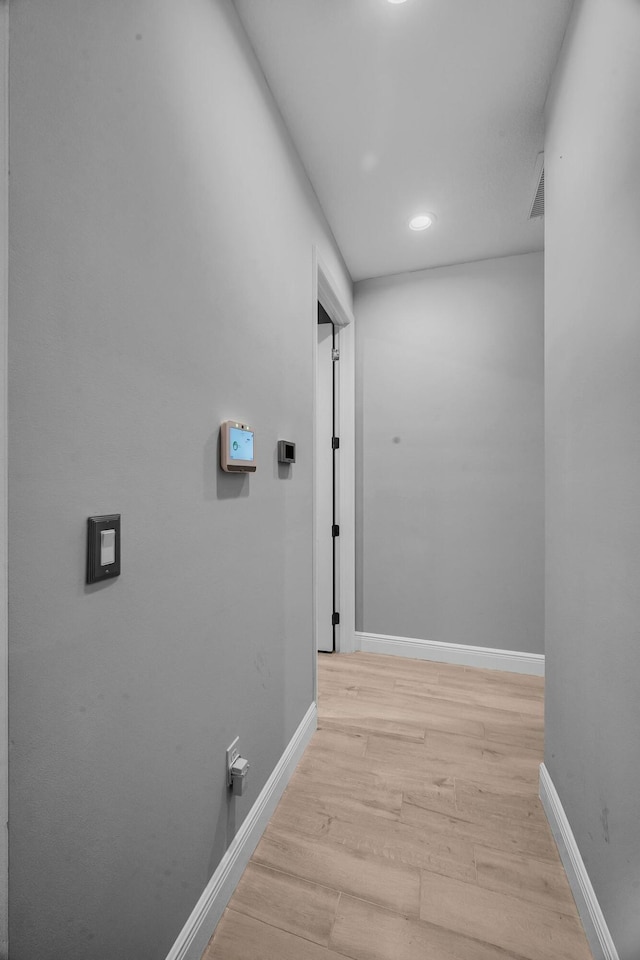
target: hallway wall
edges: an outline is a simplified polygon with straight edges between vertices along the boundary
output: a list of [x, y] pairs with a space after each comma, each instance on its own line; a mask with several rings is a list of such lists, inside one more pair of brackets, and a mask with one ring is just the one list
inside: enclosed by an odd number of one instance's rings
[[[315, 242], [350, 304], [350, 280], [230, 2], [222, 0], [21, 0], [11, 4], [10, 371], [11, 960], [163, 960], [224, 852], [313, 700], [312, 585], [312, 246]], [[90, 588], [84, 585], [87, 516], [122, 513], [122, 576]], [[250, 477], [223, 475], [217, 467], [218, 424], [231, 416], [246, 418], [256, 429], [258, 472]], [[225, 749], [237, 733], [251, 765], [246, 796], [230, 802], [225, 781]], [[277, 438], [298, 440], [298, 460], [285, 477], [277, 472]]]
[[357, 364], [357, 629], [372, 633], [543, 653], [543, 265], [541, 252], [364, 281], [355, 285]]
[[546, 613], [547, 672], [545, 761], [560, 797], [621, 959], [636, 960], [640, 946], [640, 832], [638, 825], [640, 786], [640, 453], [640, 61], [640, 5], [634, 0], [577, 0], [549, 104], [546, 151], [546, 370], [547, 542]]

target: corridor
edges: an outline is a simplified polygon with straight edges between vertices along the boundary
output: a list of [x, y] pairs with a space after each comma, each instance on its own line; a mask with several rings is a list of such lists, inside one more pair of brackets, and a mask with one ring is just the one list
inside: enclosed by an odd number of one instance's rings
[[530, 676], [362, 653], [319, 657], [319, 727], [258, 846], [202, 960], [521, 960], [590, 960], [591, 955], [562, 866], [538, 796], [538, 769], [543, 757], [543, 679]]

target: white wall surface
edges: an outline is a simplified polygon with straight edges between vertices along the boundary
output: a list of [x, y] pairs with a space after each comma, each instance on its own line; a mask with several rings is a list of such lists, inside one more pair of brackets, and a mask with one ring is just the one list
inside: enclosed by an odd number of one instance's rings
[[357, 628], [366, 632], [543, 653], [543, 275], [541, 254], [528, 254], [367, 281], [355, 285], [357, 361], [356, 383], [357, 405]]
[[545, 761], [564, 807], [621, 959], [638, 960], [640, 943], [640, 605], [640, 229], [640, 5], [634, 0], [577, 0], [549, 105], [546, 149], [546, 374], [547, 540], [546, 616], [547, 676]]
[[7, 286], [8, 254], [8, 0], [0, 0], [0, 821], [2, 832], [0, 836], [0, 958], [6, 958], [8, 950], [8, 696], [8, 614], [7, 596], [8, 580], [7, 546], [7, 359], [8, 307]]
[[[163, 960], [225, 850], [313, 699], [312, 594], [312, 339], [315, 335], [311, 248], [315, 242], [350, 304], [350, 281], [230, 3], [225, 0], [20, 0], [11, 7], [10, 390], [11, 957], [15, 960]], [[84, 586], [87, 516], [122, 513], [122, 576], [99, 585]], [[218, 423], [229, 417], [243, 417], [255, 426], [258, 472], [246, 478], [220, 474], [217, 464]], [[238, 733], [251, 766], [246, 797], [230, 802], [225, 782], [225, 748]], [[277, 438], [297, 440], [298, 460], [285, 479], [276, 469]]]

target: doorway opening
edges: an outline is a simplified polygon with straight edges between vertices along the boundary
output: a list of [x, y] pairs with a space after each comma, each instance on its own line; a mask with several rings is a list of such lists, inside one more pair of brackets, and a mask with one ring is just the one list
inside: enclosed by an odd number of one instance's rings
[[[355, 647], [355, 400], [354, 319], [349, 290], [344, 283], [337, 283], [318, 246], [313, 246], [312, 296], [309, 315], [314, 385], [313, 400], [313, 634], [312, 641], [315, 696], [317, 700], [317, 651], [322, 648], [339, 653], [352, 653]], [[339, 351], [339, 360], [324, 365], [322, 374], [323, 382], [319, 383], [318, 349], [333, 357], [334, 345]], [[318, 303], [332, 321], [328, 324], [318, 324]], [[319, 452], [319, 437], [323, 434], [329, 439]], [[321, 346], [318, 338], [324, 330], [326, 339]], [[339, 527], [339, 536], [333, 536], [334, 525]], [[324, 427], [320, 421], [323, 415], [329, 419]], [[322, 403], [321, 391], [330, 399]], [[332, 437], [337, 437], [337, 443], [332, 445]], [[329, 406], [332, 394], [335, 402]], [[321, 462], [324, 479], [320, 476]], [[323, 484], [328, 493], [322, 493]]]

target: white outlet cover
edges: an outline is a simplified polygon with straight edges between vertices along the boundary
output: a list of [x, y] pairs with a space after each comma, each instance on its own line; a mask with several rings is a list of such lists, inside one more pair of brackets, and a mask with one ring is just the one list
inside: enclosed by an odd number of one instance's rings
[[226, 750], [227, 772], [227, 782], [228, 786], [232, 786], [231, 769], [235, 761], [239, 756], [239, 737], [236, 737]]

